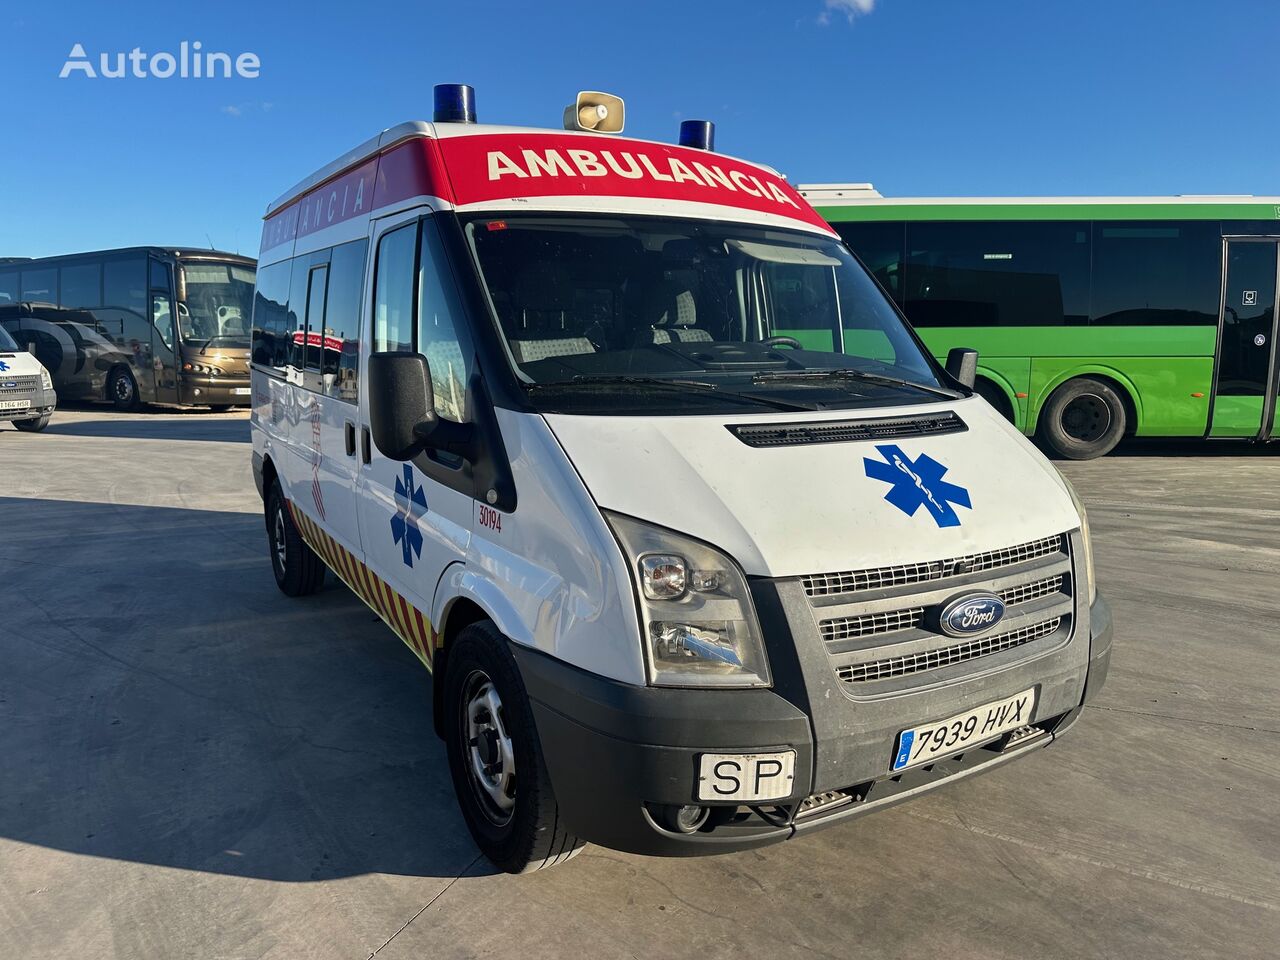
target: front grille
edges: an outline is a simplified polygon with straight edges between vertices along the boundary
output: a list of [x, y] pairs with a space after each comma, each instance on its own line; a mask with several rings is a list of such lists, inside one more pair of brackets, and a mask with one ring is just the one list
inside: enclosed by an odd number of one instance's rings
[[823, 639], [828, 642], [878, 635], [917, 627], [923, 618], [924, 608], [916, 607], [908, 609], [867, 614], [821, 621], [820, 628]]
[[[39, 384], [39, 377], [35, 375], [13, 375], [0, 373], [0, 396], [8, 396], [25, 395], [35, 391]], [[10, 387], [9, 384], [16, 384]]]
[[1033, 601], [1061, 592], [1064, 577], [1059, 575], [1008, 589], [1001, 593], [1001, 597], [1005, 604], [1010, 606]]
[[845, 572], [807, 575], [801, 578], [806, 594], [812, 598], [931, 582], [956, 575], [995, 570], [1064, 552], [1064, 536], [1057, 535], [997, 550], [931, 562], [906, 564]]
[[727, 428], [744, 443], [757, 448], [792, 446], [824, 443], [882, 441], [903, 438], [941, 435], [967, 431], [967, 426], [957, 414], [949, 412], [900, 417], [874, 418], [813, 423], [795, 423], [748, 425], [731, 425]]
[[838, 669], [839, 678], [849, 684], [900, 677], [964, 662], [1017, 647], [1051, 635], [1060, 627], [1063, 617], [1054, 617], [1048, 620], [1012, 631], [923, 652], [848, 665]]

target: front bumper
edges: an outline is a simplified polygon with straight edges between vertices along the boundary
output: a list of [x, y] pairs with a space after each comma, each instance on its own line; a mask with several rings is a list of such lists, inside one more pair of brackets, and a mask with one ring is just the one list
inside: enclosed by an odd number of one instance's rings
[[25, 397], [18, 395], [5, 395], [4, 400], [27, 400], [28, 404], [25, 408], [17, 410], [0, 410], [0, 421], [24, 421], [38, 418], [51, 413], [56, 409], [57, 395], [53, 388], [45, 388], [38, 386]]
[[251, 401], [249, 376], [245, 375], [235, 377], [199, 377], [185, 376], [179, 386], [180, 402], [184, 404], [217, 406], [228, 405], [249, 406]]
[[[633, 853], [670, 856], [713, 854], [763, 846], [895, 804], [949, 782], [994, 768], [1051, 743], [1077, 721], [1084, 702], [1097, 695], [1109, 666], [1112, 628], [1108, 607], [1100, 597], [1089, 610], [1087, 655], [1071, 680], [1046, 676], [1032, 725], [962, 755], [889, 777], [887, 763], [897, 731], [907, 724], [895, 719], [847, 723], [844, 737], [832, 724], [829, 711], [872, 717], [883, 713], [876, 704], [813, 703], [813, 687], [805, 688], [801, 658], [769, 644], [776, 686], [769, 690], [684, 690], [630, 686], [587, 673], [538, 652], [512, 645], [532, 703], [536, 725], [560, 811], [570, 830], [586, 841]], [[661, 826], [660, 806], [696, 803], [697, 758], [703, 753], [771, 753], [795, 749], [795, 792], [758, 813], [730, 804], [715, 809], [707, 826], [688, 835]], [[989, 700], [1028, 686], [1024, 670], [1015, 668], [981, 679]], [[962, 694], [949, 687], [939, 705], [940, 716], [952, 711]], [[1046, 695], [1046, 687], [1057, 684], [1057, 693]]]

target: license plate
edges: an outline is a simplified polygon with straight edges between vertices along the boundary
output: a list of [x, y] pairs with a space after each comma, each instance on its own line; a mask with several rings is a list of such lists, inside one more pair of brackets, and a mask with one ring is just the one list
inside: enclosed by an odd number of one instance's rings
[[748, 802], [775, 800], [792, 795], [794, 786], [795, 751], [774, 753], [742, 755], [718, 754], [704, 754], [700, 756], [697, 799]]
[[1004, 733], [1030, 723], [1036, 699], [1036, 690], [1032, 688], [1011, 697], [982, 706], [937, 722], [902, 731], [899, 735], [891, 770], [896, 772], [943, 757], [991, 740]]
[[231, 392], [234, 395], [249, 395], [251, 392], [251, 388], [247, 387], [242, 387], [238, 388], [233, 388]]
[[30, 404], [28, 400], [4, 400], [0, 402], [0, 410], [21, 410], [29, 408]]

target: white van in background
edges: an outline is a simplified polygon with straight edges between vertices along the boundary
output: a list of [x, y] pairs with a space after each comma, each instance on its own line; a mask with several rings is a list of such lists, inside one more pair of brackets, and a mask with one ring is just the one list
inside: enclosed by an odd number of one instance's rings
[[681, 856], [733, 851], [791, 838], [1007, 762], [1050, 743], [1074, 723], [1107, 674], [1112, 623], [1095, 586], [1084, 510], [1053, 466], [972, 390], [976, 355], [956, 350], [944, 371], [929, 357], [886, 296], [810, 206], [773, 170], [712, 152], [710, 124], [686, 121], [679, 146], [621, 138], [622, 101], [586, 92], [565, 110], [565, 131], [476, 125], [470, 87], [437, 86], [435, 120], [392, 127], [304, 180], [267, 208], [253, 316], [253, 455], [276, 582], [291, 597], [315, 592], [330, 568], [434, 671], [435, 731], [445, 739], [458, 801], [478, 845], [499, 867], [518, 872], [567, 860], [587, 841], [638, 853]]
[[19, 349], [17, 344], [4, 328], [0, 326], [0, 421], [9, 421], [18, 429], [25, 432], [43, 431], [48, 424], [56, 407], [57, 398], [49, 373], [32, 353]]

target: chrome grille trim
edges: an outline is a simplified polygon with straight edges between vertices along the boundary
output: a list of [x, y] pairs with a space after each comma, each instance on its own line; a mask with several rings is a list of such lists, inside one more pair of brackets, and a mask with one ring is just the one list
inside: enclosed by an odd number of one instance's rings
[[812, 598], [931, 582], [952, 576], [996, 570], [1059, 553], [1065, 553], [1065, 535], [1059, 535], [982, 553], [929, 562], [906, 564], [845, 572], [805, 575], [801, 579], [806, 595]]
[[1053, 595], [1061, 591], [1064, 580], [1063, 575], [1057, 575], [1052, 577], [1014, 587], [1001, 592], [1001, 599], [1009, 606], [1025, 603]]
[[841, 680], [847, 683], [858, 683], [900, 677], [965, 662], [1014, 648], [1053, 635], [1063, 623], [1063, 617], [1056, 616], [1050, 619], [1015, 630], [932, 650], [849, 665], [838, 668], [837, 672]]
[[924, 607], [914, 607], [909, 609], [867, 614], [821, 621], [820, 630], [824, 641], [829, 642], [884, 634], [918, 627], [923, 619]]
[[0, 395], [28, 394], [36, 390], [40, 383], [39, 375], [12, 375], [0, 372], [0, 384], [17, 383], [15, 387], [0, 386]]

